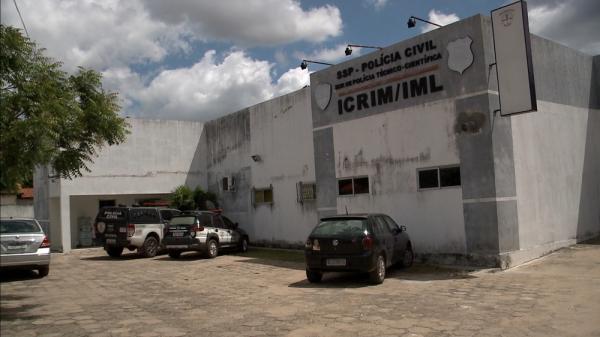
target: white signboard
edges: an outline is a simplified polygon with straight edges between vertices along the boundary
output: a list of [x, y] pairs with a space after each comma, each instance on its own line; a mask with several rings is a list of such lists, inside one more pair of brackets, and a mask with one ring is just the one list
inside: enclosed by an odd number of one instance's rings
[[526, 2], [519, 1], [491, 11], [497, 74], [500, 99], [501, 116], [537, 110], [535, 87], [531, 54], [530, 38]]

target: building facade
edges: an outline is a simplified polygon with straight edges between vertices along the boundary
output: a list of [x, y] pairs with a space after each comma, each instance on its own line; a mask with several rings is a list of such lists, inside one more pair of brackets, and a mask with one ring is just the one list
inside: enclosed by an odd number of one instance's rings
[[[217, 194], [226, 214], [248, 231], [253, 243], [299, 248], [320, 217], [339, 213], [385, 212], [407, 227], [420, 258], [445, 263], [511, 267], [553, 250], [600, 234], [600, 56], [589, 56], [532, 34], [531, 44], [538, 111], [508, 116], [501, 116], [490, 18], [478, 15], [311, 74], [311, 86], [206, 123], [136, 121], [127, 144], [101, 152], [90, 173], [72, 181], [40, 182], [38, 192], [49, 196], [48, 208], [58, 210], [47, 213], [64, 242], [75, 242], [66, 232], [85, 214], [95, 214], [99, 200], [111, 195], [164, 195], [178, 185], [201, 186]], [[130, 151], [144, 151], [143, 165], [136, 165]], [[156, 126], [161, 132], [149, 131]]]

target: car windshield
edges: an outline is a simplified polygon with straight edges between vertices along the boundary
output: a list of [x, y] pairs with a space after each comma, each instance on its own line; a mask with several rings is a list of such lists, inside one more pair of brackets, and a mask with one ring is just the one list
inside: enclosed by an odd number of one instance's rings
[[318, 235], [359, 235], [365, 231], [366, 227], [366, 219], [330, 219], [322, 222], [314, 229], [313, 234]]
[[2, 220], [0, 223], [0, 234], [7, 234], [36, 233], [41, 233], [42, 231], [40, 227], [32, 220], [12, 220], [8, 221]]
[[173, 217], [170, 222], [171, 225], [181, 225], [179, 224], [186, 225], [192, 225], [196, 223], [196, 218], [193, 216], [180, 216], [178, 217]]

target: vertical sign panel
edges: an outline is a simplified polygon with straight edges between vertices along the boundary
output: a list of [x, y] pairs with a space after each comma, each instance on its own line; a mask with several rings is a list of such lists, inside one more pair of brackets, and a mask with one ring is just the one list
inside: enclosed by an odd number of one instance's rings
[[491, 11], [497, 74], [500, 99], [501, 115], [507, 115], [537, 110], [531, 51], [526, 1], [519, 1]]

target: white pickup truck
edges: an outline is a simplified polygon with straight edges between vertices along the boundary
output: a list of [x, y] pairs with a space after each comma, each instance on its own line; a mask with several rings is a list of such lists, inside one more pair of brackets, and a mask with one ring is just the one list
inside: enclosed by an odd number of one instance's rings
[[108, 255], [112, 257], [119, 257], [122, 253], [124, 248], [131, 250], [137, 250], [139, 254], [145, 257], [154, 257], [159, 252], [161, 242], [163, 238], [165, 225], [169, 219], [180, 211], [168, 209], [161, 209], [150, 207], [104, 207], [99, 211], [94, 224], [94, 236], [97, 243], [103, 245]]

